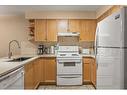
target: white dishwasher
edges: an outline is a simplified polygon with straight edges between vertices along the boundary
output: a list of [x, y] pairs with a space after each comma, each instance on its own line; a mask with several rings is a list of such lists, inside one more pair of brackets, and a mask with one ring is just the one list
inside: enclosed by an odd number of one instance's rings
[[0, 89], [24, 89], [24, 67], [21, 67], [17, 69], [1, 77], [0, 78]]

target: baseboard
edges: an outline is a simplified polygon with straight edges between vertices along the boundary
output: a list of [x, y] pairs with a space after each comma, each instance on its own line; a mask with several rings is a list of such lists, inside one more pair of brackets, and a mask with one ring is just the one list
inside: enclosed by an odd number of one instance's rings
[[[38, 89], [39, 86], [44, 85], [56, 85], [56, 82], [39, 82], [35, 87], [34, 89]], [[96, 87], [93, 83], [89, 81], [85, 81], [84, 83], [83, 81], [83, 85], [93, 85], [93, 86], [96, 90]]]
[[40, 87], [40, 82], [38, 82], [34, 88], [34, 89], [38, 89], [39, 85]]
[[96, 86], [90, 81], [85, 81], [84, 80], [83, 85], [93, 85], [93, 86], [96, 90]]

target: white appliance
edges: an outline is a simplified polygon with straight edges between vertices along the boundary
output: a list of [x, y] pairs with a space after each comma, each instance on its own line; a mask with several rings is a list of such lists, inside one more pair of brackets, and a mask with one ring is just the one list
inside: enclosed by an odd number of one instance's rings
[[21, 67], [7, 74], [0, 77], [0, 89], [24, 89], [24, 67]]
[[96, 38], [95, 45], [96, 58], [98, 66], [97, 73], [97, 89], [120, 89], [127, 88], [127, 57], [126, 59], [127, 51], [127, 15], [127, 8], [122, 8], [120, 11], [115, 13], [110, 16], [109, 16], [97, 24]]
[[88, 54], [86, 55], [90, 54], [90, 49], [84, 49], [86, 48], [82, 49], [82, 54]]
[[57, 54], [57, 85], [82, 85], [82, 58], [79, 54], [79, 50], [78, 46], [59, 46], [59, 48]]
[[81, 34], [78, 32], [58, 32], [58, 36], [79, 36]]

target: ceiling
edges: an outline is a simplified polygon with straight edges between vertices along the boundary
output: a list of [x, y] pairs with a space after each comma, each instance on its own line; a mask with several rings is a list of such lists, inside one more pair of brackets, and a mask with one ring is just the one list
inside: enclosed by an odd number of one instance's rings
[[18, 15], [25, 14], [26, 11], [96, 11], [101, 8], [107, 5], [0, 5], [0, 15]]

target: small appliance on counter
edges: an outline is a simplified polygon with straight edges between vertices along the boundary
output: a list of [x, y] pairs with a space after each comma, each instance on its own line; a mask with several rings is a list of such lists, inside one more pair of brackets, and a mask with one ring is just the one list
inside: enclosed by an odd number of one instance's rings
[[90, 49], [83, 48], [82, 50], [82, 54], [87, 54], [85, 55], [90, 54]]
[[51, 54], [55, 54], [55, 47], [53, 46], [50, 47], [50, 52]]
[[45, 50], [45, 46], [43, 45], [38, 45], [38, 55], [40, 55], [44, 54]]

